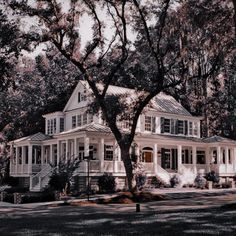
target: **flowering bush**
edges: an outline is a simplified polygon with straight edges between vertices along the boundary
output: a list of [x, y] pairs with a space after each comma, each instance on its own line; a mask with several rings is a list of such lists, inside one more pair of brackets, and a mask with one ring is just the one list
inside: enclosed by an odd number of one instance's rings
[[195, 179], [194, 181], [195, 185], [197, 188], [201, 188], [202, 189], [206, 187], [207, 180], [202, 176], [203, 175], [198, 174]]

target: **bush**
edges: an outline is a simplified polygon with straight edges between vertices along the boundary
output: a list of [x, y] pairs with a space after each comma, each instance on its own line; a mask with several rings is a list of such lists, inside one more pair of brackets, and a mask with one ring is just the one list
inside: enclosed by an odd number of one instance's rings
[[22, 203], [28, 203], [41, 202], [54, 201], [55, 199], [54, 193], [52, 192], [44, 192], [40, 193], [29, 193], [22, 196]]
[[137, 173], [135, 176], [136, 184], [137, 189], [140, 190], [143, 188], [146, 183], [147, 178], [145, 174], [141, 173]]
[[165, 185], [165, 184], [161, 179], [156, 176], [155, 176], [153, 177], [152, 177], [151, 181], [151, 185], [155, 187], [156, 188], [164, 187]]
[[202, 189], [206, 187], [206, 183], [207, 181], [202, 175], [198, 174], [195, 179], [194, 181], [195, 185], [197, 188], [201, 188]]
[[51, 189], [55, 191], [59, 191], [62, 192], [66, 185], [68, 181], [68, 177], [66, 173], [60, 173], [54, 172], [50, 177], [49, 183], [48, 184]]
[[172, 176], [170, 180], [170, 184], [172, 188], [176, 187], [180, 182], [180, 179], [178, 175], [173, 175], [175, 176]]
[[25, 193], [29, 191], [29, 188], [27, 187], [28, 188], [24, 187], [10, 187], [12, 188], [8, 188], [4, 190], [5, 192], [10, 193]]
[[103, 174], [103, 175], [98, 178], [98, 181], [99, 191], [105, 193], [110, 193], [115, 191], [116, 184], [115, 181], [115, 177], [110, 174], [106, 173]]
[[216, 171], [212, 171], [208, 173], [207, 173], [205, 177], [207, 181], [212, 181], [214, 183], [219, 183], [220, 178], [219, 177], [215, 172]]
[[222, 183], [222, 186], [221, 184], [222, 188], [231, 188], [231, 182], [224, 182], [226, 183]]

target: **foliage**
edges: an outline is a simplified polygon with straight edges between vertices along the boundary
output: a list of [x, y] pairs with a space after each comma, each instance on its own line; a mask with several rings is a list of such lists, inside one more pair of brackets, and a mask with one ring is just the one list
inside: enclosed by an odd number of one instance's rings
[[134, 172], [134, 176], [136, 183], [136, 188], [139, 190], [141, 190], [144, 186], [146, 184], [147, 178], [145, 171], [145, 169], [142, 163], [140, 162], [135, 162], [137, 163], [133, 163]]
[[98, 183], [99, 191], [105, 193], [111, 193], [115, 191], [116, 186], [115, 177], [111, 175], [113, 174], [104, 173], [102, 176], [99, 176], [98, 181]]
[[175, 187], [178, 186], [179, 183], [180, 185], [180, 180], [179, 176], [175, 174], [175, 175], [172, 176], [170, 180], [170, 184], [173, 189]]
[[71, 182], [73, 177], [74, 171], [78, 168], [81, 161], [79, 159], [75, 158], [76, 159], [61, 160], [60, 161], [58, 165], [59, 166], [54, 167], [54, 170], [51, 176], [50, 177], [49, 184], [49, 188], [52, 190], [63, 192], [66, 194], [70, 192]]
[[210, 171], [212, 172], [207, 173], [205, 177], [207, 181], [212, 181], [214, 183], [219, 183], [220, 179], [218, 174], [215, 173], [215, 171]]
[[151, 181], [151, 185], [155, 187], [156, 188], [164, 187], [165, 185], [165, 183], [157, 176], [153, 176], [155, 177], [152, 177]]
[[231, 183], [229, 182], [224, 182], [226, 183], [222, 183], [221, 186], [223, 188], [230, 188], [231, 187]]
[[194, 183], [197, 188], [204, 189], [206, 186], [207, 181], [206, 180], [201, 174], [198, 174], [195, 179], [194, 182]]

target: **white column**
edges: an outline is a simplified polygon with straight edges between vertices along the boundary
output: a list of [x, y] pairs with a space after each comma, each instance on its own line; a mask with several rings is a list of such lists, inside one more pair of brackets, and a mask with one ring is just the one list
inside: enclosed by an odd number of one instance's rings
[[66, 163], [69, 158], [70, 158], [69, 153], [69, 139], [67, 139], [66, 142], [66, 150], [65, 157]]
[[26, 159], [26, 146], [22, 146], [22, 174], [24, 171], [24, 167]]
[[160, 117], [156, 117], [156, 133], [160, 134], [161, 132], [161, 124]]
[[20, 172], [18, 171], [19, 169], [19, 149], [18, 148], [20, 147], [16, 147], [16, 153], [15, 151], [16, 161], [16, 173]]
[[42, 144], [41, 147], [41, 166], [44, 165], [44, 149]]
[[154, 145], [153, 153], [154, 151], [153, 156], [153, 158], [154, 172], [156, 176], [158, 172], [157, 165], [158, 162], [157, 161], [158, 155], [157, 154], [158, 150], [156, 142]]
[[53, 159], [54, 152], [53, 147], [53, 143], [52, 145], [51, 143], [50, 148], [49, 154], [50, 152], [49, 157], [50, 164], [53, 164], [54, 166]]
[[140, 162], [140, 145], [141, 144], [137, 143], [137, 144], [136, 150], [137, 162]]
[[85, 157], [89, 157], [89, 141], [90, 141], [88, 137], [84, 137], [84, 155]]
[[59, 164], [61, 156], [61, 146], [60, 145], [61, 143], [58, 139], [57, 144], [57, 166]]
[[232, 160], [233, 168], [234, 172], [236, 172], [236, 148], [233, 148]]
[[222, 157], [221, 152], [221, 148], [219, 145], [217, 148], [217, 165], [219, 166], [221, 163], [221, 155]]
[[78, 157], [78, 147], [77, 138], [75, 138], [74, 141], [74, 159]]
[[194, 171], [194, 174], [197, 174], [197, 154], [196, 156], [197, 149], [196, 151], [196, 146], [192, 146], [192, 159]]
[[178, 171], [179, 171], [182, 164], [182, 145], [178, 145]]
[[33, 150], [32, 145], [29, 145], [28, 148], [28, 174], [31, 175], [32, 173], [32, 160]]
[[101, 138], [99, 144], [99, 153], [100, 167], [100, 172], [104, 172], [104, 140], [105, 139]]
[[229, 158], [229, 148], [227, 147], [225, 147], [225, 170], [227, 174], [228, 172]]
[[210, 154], [210, 149], [208, 146], [206, 149], [206, 160], [207, 172], [211, 171], [210, 170], [211, 157]]
[[118, 157], [117, 153], [118, 155], [117, 151], [117, 147], [118, 145], [116, 141], [114, 141], [113, 144], [113, 171], [114, 173], [118, 172], [118, 164], [117, 166], [118, 163], [117, 162]]

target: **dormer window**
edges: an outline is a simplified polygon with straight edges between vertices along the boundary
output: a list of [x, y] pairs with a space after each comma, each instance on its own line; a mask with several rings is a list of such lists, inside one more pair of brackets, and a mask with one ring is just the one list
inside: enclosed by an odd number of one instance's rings
[[56, 118], [48, 120], [47, 121], [47, 133], [48, 135], [52, 135], [52, 134], [56, 133]]
[[84, 90], [83, 93], [79, 92], [78, 93], [78, 103], [83, 102], [81, 101], [86, 101], [87, 99], [86, 90]]

